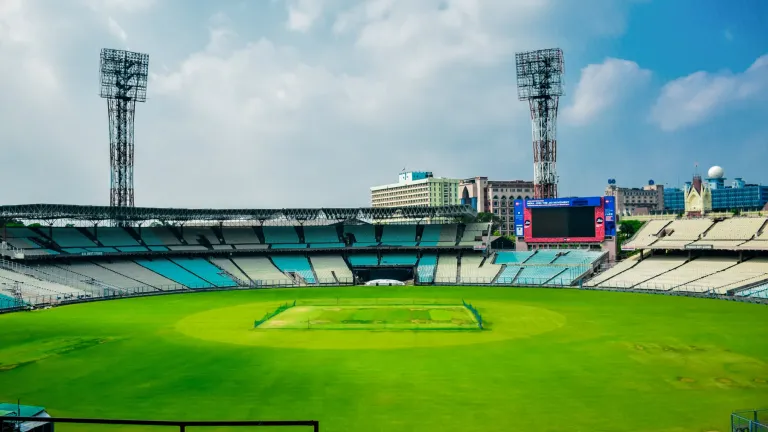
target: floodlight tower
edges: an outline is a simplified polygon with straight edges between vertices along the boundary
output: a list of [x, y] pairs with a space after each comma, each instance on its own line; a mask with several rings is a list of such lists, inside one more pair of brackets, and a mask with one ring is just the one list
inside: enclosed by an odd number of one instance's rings
[[115, 49], [102, 49], [100, 68], [100, 96], [107, 99], [108, 105], [110, 140], [110, 206], [117, 209], [134, 206], [133, 168], [134, 164], [134, 130], [135, 102], [146, 102], [149, 55]]
[[562, 49], [554, 48], [516, 53], [516, 65], [518, 94], [519, 100], [529, 102], [532, 124], [534, 168], [534, 197], [539, 198], [556, 198], [558, 179], [556, 168], [557, 143], [556, 138], [556, 126], [559, 96], [563, 95], [563, 82], [562, 78], [564, 70]]

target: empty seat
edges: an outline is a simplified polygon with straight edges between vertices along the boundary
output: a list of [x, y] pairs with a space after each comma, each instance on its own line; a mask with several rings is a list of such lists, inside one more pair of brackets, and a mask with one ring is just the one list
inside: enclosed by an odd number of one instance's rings
[[378, 258], [376, 254], [356, 254], [354, 255], [350, 255], [348, 259], [349, 259], [350, 265], [354, 267], [367, 266], [378, 266], [379, 262]]
[[272, 264], [268, 257], [258, 256], [256, 257], [233, 257], [232, 260], [252, 281], [265, 285], [293, 284], [292, 280]]
[[500, 273], [501, 265], [493, 264], [491, 259], [486, 259], [483, 264], [484, 256], [478, 253], [469, 253], [462, 256], [460, 266], [460, 282], [475, 283], [492, 283], [496, 276]]
[[336, 228], [336, 226], [304, 226], [304, 237], [305, 243], [339, 243], [340, 241]]
[[177, 283], [132, 261], [122, 260], [113, 262], [99, 262], [99, 265], [105, 268], [131, 279], [138, 281], [143, 284], [148, 285], [161, 290], [171, 289], [178, 285]]
[[434, 280], [435, 272], [437, 264], [437, 254], [424, 254], [419, 260], [418, 264], [417, 269], [418, 280], [423, 283], [432, 283]]
[[384, 266], [388, 265], [401, 266], [412, 266], [416, 265], [417, 259], [416, 253], [382, 253], [380, 265]]
[[93, 247], [97, 246], [95, 243], [75, 228], [52, 228], [51, 233], [52, 238], [57, 244], [63, 248], [80, 247]]
[[208, 227], [197, 227], [189, 226], [189, 227], [180, 227], [184, 240], [190, 245], [194, 245], [201, 244], [201, 239], [205, 239], [209, 243], [213, 245], [221, 243], [212, 229]]
[[521, 252], [513, 251], [500, 251], [496, 253], [496, 257], [494, 262], [497, 264], [510, 264], [523, 263], [534, 254], [534, 252], [520, 251]]
[[172, 261], [205, 281], [209, 282], [217, 287], [232, 287], [237, 286], [237, 283], [223, 271], [204, 259], [205, 258], [196, 257], [192, 258], [174, 258]]
[[440, 254], [438, 258], [436, 274], [435, 275], [435, 283], [457, 283], [458, 261], [458, 257], [454, 254]]
[[293, 273], [300, 275], [307, 283], [315, 284], [316, 280], [312, 270], [312, 268], [308, 260], [305, 256], [289, 255], [276, 255], [271, 258], [277, 268], [278, 267], [281, 271]]
[[182, 243], [169, 228], [161, 226], [162, 227], [153, 227], [141, 228], [139, 229], [142, 240], [147, 246], [168, 245], [178, 245]]
[[416, 238], [416, 225], [384, 225], [381, 238], [381, 246], [416, 246], [415, 236]]
[[299, 236], [294, 226], [264, 226], [263, 231], [266, 243], [275, 244], [292, 244], [299, 243]]
[[143, 259], [135, 260], [136, 263], [165, 277], [189, 288], [209, 288], [214, 285], [204, 280], [171, 261], [163, 258], [158, 258], [154, 260]]
[[261, 241], [252, 227], [222, 227], [222, 234], [226, 243], [235, 245], [240, 244], [259, 244]]
[[353, 283], [353, 274], [341, 255], [318, 255], [316, 256], [310, 256], [310, 260], [320, 283], [333, 283], [336, 281], [340, 283]]
[[98, 241], [105, 246], [137, 246], [139, 245], [138, 241], [131, 236], [124, 228], [116, 227], [97, 227], [99, 228], [89, 227], [88, 231], [95, 235]]
[[345, 225], [344, 230], [345, 236], [350, 235], [354, 238], [354, 243], [360, 243], [366, 245], [373, 245], [377, 244], [375, 233], [375, 227], [372, 225]]
[[557, 256], [559, 252], [554, 250], [537, 250], [536, 253], [525, 261], [525, 264], [547, 264], [551, 263]]
[[543, 285], [548, 284], [548, 282], [556, 276], [564, 272], [569, 271], [567, 267], [560, 266], [540, 265], [535, 265], [531, 266], [524, 266], [518, 275], [515, 283], [523, 285]]

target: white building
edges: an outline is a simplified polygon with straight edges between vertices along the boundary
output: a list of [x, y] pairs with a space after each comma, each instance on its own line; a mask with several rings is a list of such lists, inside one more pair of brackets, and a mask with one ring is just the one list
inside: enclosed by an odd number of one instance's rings
[[431, 206], [459, 205], [458, 185], [460, 180], [446, 178], [434, 177], [432, 172], [405, 172], [400, 174], [398, 183], [371, 187], [371, 207]]

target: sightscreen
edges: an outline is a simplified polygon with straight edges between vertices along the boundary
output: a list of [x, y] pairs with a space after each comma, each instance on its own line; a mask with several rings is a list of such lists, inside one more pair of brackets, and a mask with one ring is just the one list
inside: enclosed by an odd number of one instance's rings
[[595, 237], [596, 233], [595, 224], [595, 207], [562, 207], [558, 208], [532, 208], [531, 212], [532, 238], [564, 238], [587, 237]]

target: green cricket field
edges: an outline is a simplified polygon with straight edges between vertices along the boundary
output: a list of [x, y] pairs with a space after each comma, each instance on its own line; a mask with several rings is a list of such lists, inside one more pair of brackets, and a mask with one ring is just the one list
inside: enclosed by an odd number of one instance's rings
[[[742, 408], [768, 408], [768, 306], [697, 298], [563, 289], [526, 289], [491, 287], [345, 287], [206, 292], [114, 300], [0, 315], [0, 401], [47, 407], [52, 416], [170, 420], [319, 420], [322, 431], [605, 431], [699, 432], [729, 430], [729, 413]], [[57, 425], [56, 431], [129, 431], [146, 429]], [[473, 304], [482, 318], [483, 329], [462, 301]], [[299, 431], [311, 428], [249, 428], [258, 431]]]

